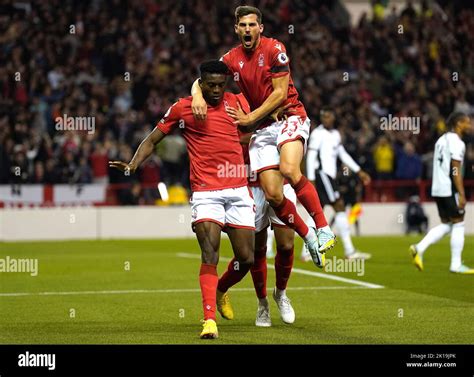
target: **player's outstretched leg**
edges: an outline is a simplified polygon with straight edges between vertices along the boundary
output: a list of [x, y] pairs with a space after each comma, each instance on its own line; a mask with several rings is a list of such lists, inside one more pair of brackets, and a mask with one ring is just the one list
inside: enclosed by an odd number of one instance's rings
[[204, 311], [203, 329], [200, 335], [201, 339], [213, 339], [218, 337], [218, 332], [216, 322], [216, 293], [218, 281], [217, 266], [219, 255], [219, 251], [221, 232], [220, 226], [212, 222], [202, 222], [194, 225], [194, 227], [200, 246], [202, 255], [201, 257], [202, 261], [199, 278], [202, 297], [203, 313]]
[[[318, 256], [319, 250], [319, 246], [317, 234], [315, 228], [309, 228], [297, 212], [295, 204], [284, 196], [283, 191], [283, 178], [281, 174], [278, 170], [270, 169], [262, 172], [259, 175], [261, 186], [265, 194], [265, 198], [273, 209], [277, 217], [286, 225], [298, 233], [302, 237], [306, 244], [311, 255]], [[316, 261], [315, 263], [318, 267], [322, 267], [322, 261], [320, 266]], [[315, 256], [312, 260], [319, 260]]]
[[280, 154], [280, 172], [289, 182], [295, 191], [297, 198], [313, 219], [316, 225], [318, 242], [319, 245], [318, 252], [323, 253], [335, 246], [335, 236], [329, 227], [322, 208], [318, 194], [316, 189], [301, 172], [300, 166], [304, 153], [304, 147], [301, 139], [296, 141], [287, 142], [281, 145]]
[[267, 262], [266, 258], [267, 242], [267, 229], [263, 229], [255, 235], [255, 250], [254, 263], [250, 270], [257, 297], [257, 303], [256, 326], [261, 327], [271, 327], [271, 320], [266, 288], [267, 274]]
[[248, 272], [254, 261], [254, 230], [228, 227], [227, 232], [232, 245], [235, 257], [230, 262], [226, 271], [219, 280], [216, 294], [217, 304], [217, 308], [222, 317], [231, 321], [234, 317], [233, 309], [231, 305], [229, 296], [227, 292], [229, 288], [238, 283]]
[[442, 239], [445, 235], [451, 232], [452, 226], [448, 219], [442, 219], [442, 223], [432, 228], [419, 243], [410, 246], [409, 249], [412, 257], [412, 261], [415, 266], [419, 271], [423, 271], [424, 268], [423, 263], [423, 256], [428, 247]]
[[294, 232], [292, 229], [284, 227], [275, 227], [275, 235], [277, 246], [277, 253], [275, 259], [276, 285], [273, 292], [273, 297], [278, 307], [283, 322], [290, 324], [294, 323], [295, 319], [295, 313], [290, 300], [287, 296], [286, 289], [293, 265], [294, 255]]

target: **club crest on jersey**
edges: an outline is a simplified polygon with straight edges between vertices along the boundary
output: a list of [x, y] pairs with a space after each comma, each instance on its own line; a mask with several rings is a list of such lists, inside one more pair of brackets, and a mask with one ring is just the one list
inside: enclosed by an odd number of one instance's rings
[[284, 64], [288, 63], [288, 58], [286, 54], [287, 53], [281, 52], [277, 57], [278, 61], [282, 64]]
[[259, 56], [258, 61], [258, 65], [259, 67], [263, 67], [264, 65], [264, 55], [262, 52]]
[[238, 63], [241, 69], [243, 68], [244, 62], [243, 61], [239, 61], [239, 63]]

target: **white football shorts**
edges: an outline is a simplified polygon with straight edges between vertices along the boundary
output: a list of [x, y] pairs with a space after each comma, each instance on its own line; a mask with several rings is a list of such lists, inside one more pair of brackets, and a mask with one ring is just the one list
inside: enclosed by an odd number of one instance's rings
[[[252, 191], [256, 207], [255, 222], [255, 228], [256, 232], [259, 232], [266, 228], [272, 223], [272, 226], [287, 227], [276, 215], [273, 209], [269, 204], [265, 198], [264, 190], [258, 186], [256, 187], [249, 187]], [[294, 190], [290, 184], [285, 184], [283, 188], [285, 197], [296, 205], [296, 194]]]
[[190, 201], [191, 205], [193, 230], [195, 224], [202, 222], [208, 221], [216, 223], [223, 228], [228, 227], [248, 229], [255, 230], [255, 204], [248, 186], [210, 191], [197, 191], [193, 193]]
[[278, 168], [280, 164], [280, 149], [283, 144], [300, 139], [303, 141], [305, 154], [306, 153], [307, 143], [309, 136], [311, 123], [309, 118], [304, 119], [299, 116], [291, 116], [286, 120], [273, 123], [267, 127], [257, 130], [250, 139], [249, 150], [251, 170], [258, 173], [262, 171], [274, 168]]

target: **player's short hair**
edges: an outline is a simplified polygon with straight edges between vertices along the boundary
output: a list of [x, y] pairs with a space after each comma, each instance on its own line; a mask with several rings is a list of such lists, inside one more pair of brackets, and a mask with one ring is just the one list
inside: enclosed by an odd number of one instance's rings
[[201, 78], [202, 78], [207, 74], [222, 74], [227, 75], [228, 73], [228, 69], [226, 65], [226, 64], [219, 60], [210, 60], [202, 63], [199, 68]]
[[453, 130], [458, 122], [467, 116], [465, 113], [457, 111], [450, 114], [446, 121], [447, 127], [448, 129]]
[[257, 20], [260, 25], [262, 22], [262, 15], [261, 11], [257, 8], [252, 6], [238, 6], [235, 10], [235, 24], [237, 25], [239, 22], [240, 18], [246, 16], [250, 14], [254, 14], [257, 16]]

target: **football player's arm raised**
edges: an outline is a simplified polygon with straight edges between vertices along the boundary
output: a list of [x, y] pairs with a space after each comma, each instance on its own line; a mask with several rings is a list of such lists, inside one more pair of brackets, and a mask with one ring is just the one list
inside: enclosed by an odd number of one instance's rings
[[191, 90], [191, 94], [193, 98], [191, 106], [192, 112], [196, 120], [205, 120], [207, 113], [207, 104], [203, 97], [201, 89], [199, 83], [199, 79], [196, 79], [193, 84]]
[[144, 161], [152, 154], [154, 150], [156, 145], [167, 135], [160, 130], [157, 126], [152, 132], [148, 134], [144, 140], [142, 141], [130, 162], [128, 163], [121, 161], [109, 161], [109, 167], [117, 168], [122, 171], [128, 171], [134, 173], [141, 164]]
[[453, 183], [455, 187], [457, 192], [459, 193], [458, 202], [458, 207], [460, 208], [464, 208], [466, 204], [466, 199], [462, 176], [461, 171], [461, 161], [451, 159], [451, 167], [452, 171]]

